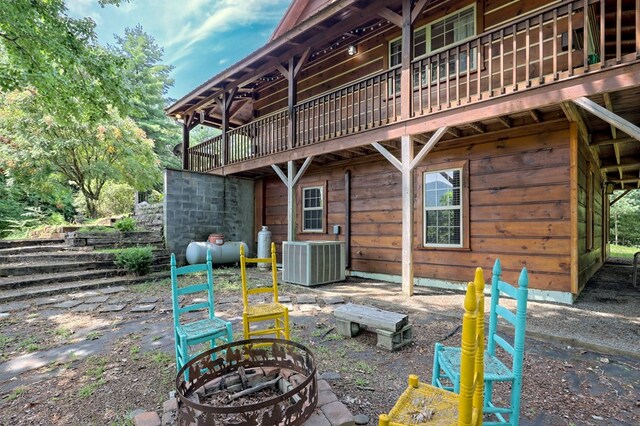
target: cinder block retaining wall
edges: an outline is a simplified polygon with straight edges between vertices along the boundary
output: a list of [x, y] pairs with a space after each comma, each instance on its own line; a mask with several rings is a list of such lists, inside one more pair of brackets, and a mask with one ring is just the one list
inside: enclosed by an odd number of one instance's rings
[[223, 233], [226, 241], [245, 241], [251, 249], [255, 246], [254, 225], [254, 184], [253, 180], [191, 172], [180, 170], [166, 169], [164, 183], [164, 231], [165, 243], [168, 250], [175, 253], [181, 263], [184, 259], [186, 248], [191, 241], [205, 241], [210, 233]]

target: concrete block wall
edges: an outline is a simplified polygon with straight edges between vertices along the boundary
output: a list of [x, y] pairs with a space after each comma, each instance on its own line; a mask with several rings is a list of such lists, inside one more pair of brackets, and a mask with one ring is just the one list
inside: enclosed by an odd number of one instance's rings
[[245, 241], [251, 249], [255, 246], [254, 223], [254, 180], [231, 177], [226, 177], [180, 170], [166, 169], [164, 179], [164, 230], [165, 244], [168, 250], [176, 254], [179, 262], [183, 263], [186, 248], [191, 241], [205, 241], [210, 233], [223, 233], [226, 241]]

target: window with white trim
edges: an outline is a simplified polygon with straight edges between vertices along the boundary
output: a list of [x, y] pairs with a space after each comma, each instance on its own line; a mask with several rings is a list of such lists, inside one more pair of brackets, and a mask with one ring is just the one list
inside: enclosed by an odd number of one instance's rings
[[306, 187], [302, 189], [303, 201], [302, 216], [303, 228], [303, 232], [322, 232], [324, 229], [324, 201], [323, 186], [314, 186], [312, 187]]
[[424, 173], [424, 218], [423, 245], [431, 247], [463, 247], [463, 222], [462, 169], [457, 168]]
[[[418, 58], [432, 52], [436, 51], [474, 36], [476, 32], [475, 17], [475, 5], [471, 5], [439, 20], [414, 30], [413, 45], [413, 57]], [[431, 81], [445, 77], [447, 72], [451, 75], [456, 75], [456, 54], [450, 54], [448, 63], [440, 60], [440, 66], [435, 61], [431, 65]], [[401, 64], [402, 38], [397, 38], [389, 42], [389, 68]], [[459, 73], [466, 72], [469, 63], [472, 70], [476, 68], [475, 47], [470, 52], [461, 51], [457, 69]], [[418, 69], [414, 68], [414, 84], [418, 83]], [[426, 74], [423, 69], [422, 84], [426, 84]]]

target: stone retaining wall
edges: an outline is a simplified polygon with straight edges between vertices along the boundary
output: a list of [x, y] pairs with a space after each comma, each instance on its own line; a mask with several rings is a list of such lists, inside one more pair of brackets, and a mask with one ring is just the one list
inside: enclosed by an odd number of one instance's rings
[[156, 203], [150, 204], [144, 201], [135, 205], [133, 218], [139, 228], [161, 232], [163, 227], [163, 203]]

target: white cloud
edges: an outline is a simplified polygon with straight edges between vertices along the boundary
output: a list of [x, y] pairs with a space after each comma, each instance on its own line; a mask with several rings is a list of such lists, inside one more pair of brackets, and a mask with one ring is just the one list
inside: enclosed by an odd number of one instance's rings
[[227, 63], [228, 63], [229, 59], [227, 58], [222, 58], [224, 59], [220, 59], [218, 62], [219, 65], [223, 65]]

